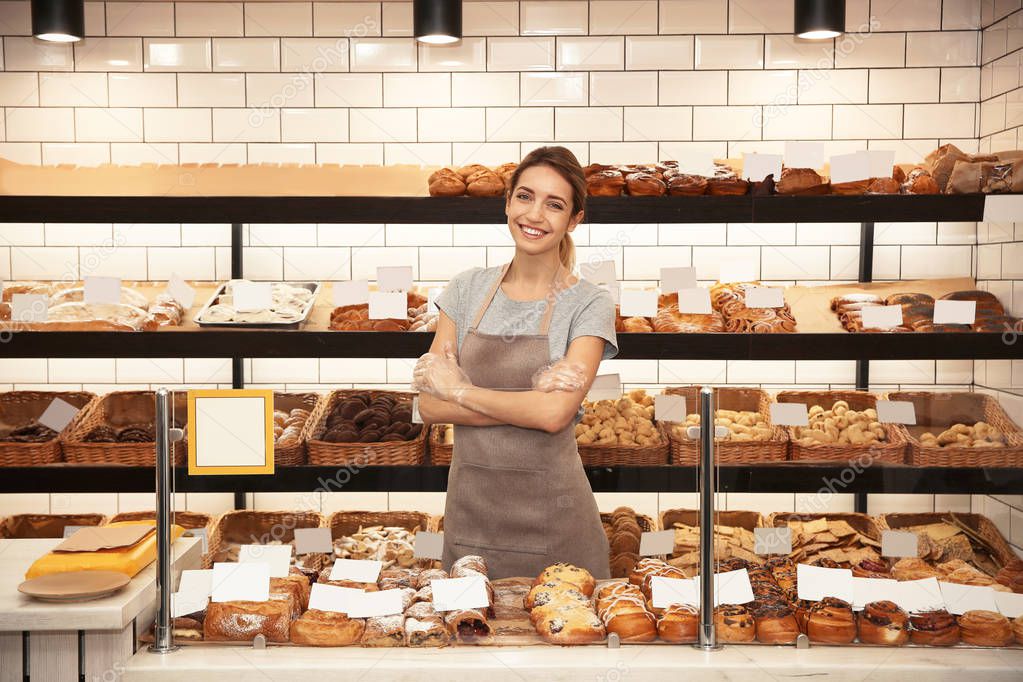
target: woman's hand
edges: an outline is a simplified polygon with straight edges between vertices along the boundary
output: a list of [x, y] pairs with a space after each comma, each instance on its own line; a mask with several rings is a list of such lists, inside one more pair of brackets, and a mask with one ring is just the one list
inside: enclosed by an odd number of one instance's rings
[[455, 355], [453, 343], [445, 343], [441, 353], [429, 352], [421, 356], [413, 371], [412, 389], [451, 402], [462, 404], [466, 393], [473, 386], [468, 377], [459, 366]]
[[561, 391], [572, 392], [579, 391], [586, 385], [588, 378], [585, 365], [562, 358], [553, 364], [542, 367], [532, 376], [532, 386], [534, 390], [545, 392]]

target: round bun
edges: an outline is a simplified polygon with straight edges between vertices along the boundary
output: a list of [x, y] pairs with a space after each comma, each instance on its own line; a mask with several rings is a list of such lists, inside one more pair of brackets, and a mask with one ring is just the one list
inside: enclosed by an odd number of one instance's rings
[[660, 196], [666, 193], [666, 185], [664, 181], [652, 173], [642, 172], [636, 172], [626, 176], [627, 189], [629, 194], [635, 196]]
[[756, 637], [756, 623], [752, 614], [744, 605], [721, 605], [714, 608], [714, 621], [718, 639], [722, 642], [753, 642]]
[[756, 641], [767, 644], [787, 644], [795, 642], [800, 632], [793, 610], [789, 604], [781, 598], [758, 604], [753, 608], [756, 621]]
[[601, 620], [588, 607], [569, 606], [552, 613], [537, 623], [536, 629], [541, 638], [552, 644], [571, 645], [584, 644], [603, 641], [605, 634], [605, 629]]
[[910, 615], [910, 640], [913, 644], [933, 646], [952, 646], [960, 642], [960, 629], [955, 617], [943, 609], [934, 611], [917, 612]]
[[858, 621], [858, 635], [861, 642], [870, 644], [894, 646], [900, 646], [905, 644], [909, 641], [908, 616], [898, 605], [890, 601], [875, 601], [865, 605], [864, 610], [860, 613]]
[[588, 596], [592, 595], [596, 584], [592, 575], [585, 569], [566, 563], [558, 563], [544, 569], [534, 581], [534, 585], [551, 582], [563, 582], [568, 583], [583, 593]]
[[1009, 620], [1003, 615], [996, 612], [984, 610], [973, 610], [961, 615], [958, 620], [963, 642], [977, 646], [1003, 647], [1013, 643], [1013, 631]]
[[619, 171], [615, 170], [600, 170], [586, 176], [588, 196], [620, 196], [626, 185], [625, 179]]
[[688, 643], [697, 641], [699, 622], [699, 613], [695, 607], [681, 604], [668, 606], [657, 621], [657, 634], [664, 641], [675, 643]]
[[617, 633], [622, 642], [646, 642], [653, 641], [657, 636], [655, 616], [647, 610], [641, 595], [634, 595], [624, 594], [603, 600], [598, 615], [603, 622], [608, 633]]
[[856, 621], [850, 604], [840, 599], [832, 597], [826, 597], [812, 606], [807, 619], [807, 634], [811, 641], [827, 643], [850, 643], [855, 640], [857, 633]]
[[441, 175], [435, 179], [429, 182], [429, 190], [430, 196], [462, 196], [466, 191], [466, 184], [461, 178], [452, 173], [447, 175]]

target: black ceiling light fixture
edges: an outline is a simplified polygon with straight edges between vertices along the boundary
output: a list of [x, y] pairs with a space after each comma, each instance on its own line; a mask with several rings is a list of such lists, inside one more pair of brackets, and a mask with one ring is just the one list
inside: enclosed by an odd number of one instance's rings
[[845, 29], [845, 0], [795, 0], [795, 34], [800, 38], [817, 40], [834, 38], [844, 33]]
[[422, 43], [435, 45], [453, 43], [462, 39], [462, 0], [413, 0], [414, 26], [414, 33], [416, 40]]
[[73, 42], [81, 40], [85, 35], [84, 0], [31, 0], [31, 19], [33, 36], [42, 40], [54, 42]]

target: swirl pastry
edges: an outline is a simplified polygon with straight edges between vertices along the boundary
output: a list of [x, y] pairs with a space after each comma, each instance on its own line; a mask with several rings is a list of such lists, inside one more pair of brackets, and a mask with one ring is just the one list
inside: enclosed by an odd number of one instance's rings
[[667, 188], [663, 179], [652, 173], [646, 172], [629, 173], [626, 177], [626, 186], [629, 195], [636, 196], [660, 196], [665, 194]]
[[677, 169], [670, 177], [666, 175], [667, 185], [667, 193], [672, 196], [691, 196], [702, 195], [708, 192], [708, 182], [707, 178], [698, 175], [677, 173]]
[[1023, 645], [1023, 615], [1022, 615], [1015, 618], [1012, 622], [1012, 628], [1014, 637], [1017, 644]]
[[405, 610], [405, 618], [404, 625], [406, 646], [413, 647], [439, 647], [448, 645], [451, 641], [451, 636], [442, 618], [434, 609], [432, 604], [427, 602], [420, 602], [412, 605]]
[[714, 619], [716, 631], [719, 640], [723, 642], [753, 642], [756, 637], [756, 623], [752, 614], [744, 605], [721, 605], [714, 608]]
[[756, 622], [756, 641], [767, 644], [788, 644], [794, 642], [800, 633], [793, 609], [784, 598], [774, 597], [754, 604], [753, 611]]
[[492, 632], [483, 609], [468, 609], [445, 612], [444, 617], [445, 625], [455, 641], [465, 643], [484, 643], [492, 640]]
[[323, 647], [348, 646], [361, 642], [365, 629], [365, 619], [350, 619], [346, 614], [309, 609], [299, 618], [292, 622], [290, 628], [290, 641], [296, 645]]
[[731, 174], [717, 174], [708, 179], [707, 190], [707, 194], [714, 195], [745, 195], [749, 188], [749, 182], [739, 178]]
[[910, 613], [910, 640], [913, 644], [935, 646], [952, 646], [960, 642], [960, 627], [955, 617], [943, 609], [932, 611]]
[[807, 634], [811, 641], [815, 641], [827, 643], [850, 643], [856, 638], [857, 632], [856, 621], [850, 604], [840, 599], [832, 597], [826, 597], [811, 607], [807, 620]]
[[587, 190], [588, 195], [593, 196], [620, 196], [626, 185], [626, 180], [618, 170], [600, 170], [586, 176]]
[[894, 646], [901, 646], [909, 641], [909, 620], [907, 615], [898, 605], [890, 601], [876, 601], [866, 604], [859, 616], [858, 627], [858, 635], [861, 642], [871, 644]]
[[1012, 626], [1005, 616], [997, 612], [984, 610], [972, 610], [958, 617], [958, 621], [962, 642], [976, 646], [999, 647], [1007, 646], [1013, 642], [1013, 633]]
[[403, 647], [405, 643], [404, 614], [395, 614], [392, 615], [367, 618], [364, 632], [360, 642], [363, 647]]

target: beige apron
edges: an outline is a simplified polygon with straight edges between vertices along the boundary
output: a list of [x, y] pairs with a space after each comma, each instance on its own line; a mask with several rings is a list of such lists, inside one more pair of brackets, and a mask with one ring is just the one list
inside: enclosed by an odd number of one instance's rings
[[[443, 562], [446, 568], [459, 557], [474, 553], [486, 557], [490, 577], [535, 576], [550, 564], [561, 560], [585, 568], [597, 578], [609, 578], [608, 546], [596, 503], [581, 463], [574, 436], [574, 422], [556, 433], [508, 425], [478, 427], [458, 425], [446, 495]], [[530, 390], [533, 373], [549, 362], [548, 332], [556, 296], [550, 294], [538, 334], [490, 335], [475, 331], [503, 280], [510, 264], [506, 264], [477, 312], [459, 351], [459, 364], [476, 387], [506, 390]], [[554, 281], [560, 284], [564, 269], [560, 267]]]

